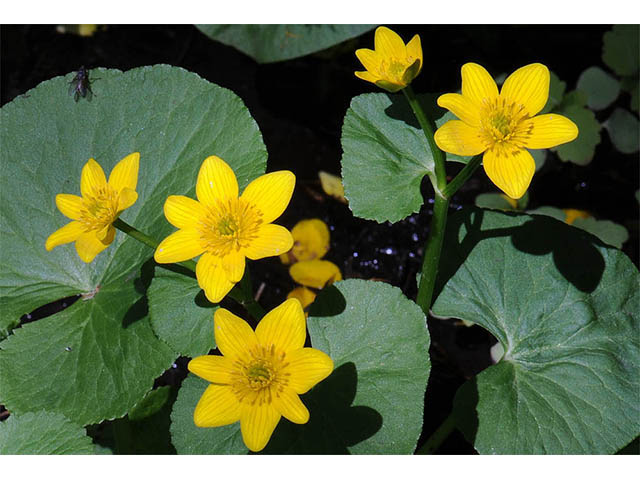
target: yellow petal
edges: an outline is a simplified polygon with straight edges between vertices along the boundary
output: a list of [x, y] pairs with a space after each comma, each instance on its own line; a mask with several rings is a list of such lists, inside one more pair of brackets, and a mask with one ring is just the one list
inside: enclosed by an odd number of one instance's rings
[[57, 207], [61, 213], [72, 220], [76, 220], [80, 219], [81, 213], [83, 206], [83, 202], [82, 198], [76, 195], [66, 194], [58, 194], [55, 199]]
[[241, 419], [241, 404], [240, 404], [229, 386], [209, 385], [201, 397], [194, 411], [194, 422], [197, 427], [217, 427], [232, 424]]
[[304, 424], [308, 422], [309, 418], [309, 412], [296, 393], [290, 388], [285, 388], [273, 397], [273, 405], [280, 414], [292, 422], [298, 424]]
[[374, 82], [377, 86], [386, 90], [392, 93], [394, 93], [406, 87], [408, 83], [396, 83], [385, 79], [381, 79]]
[[115, 233], [115, 229], [113, 229], [113, 234], [109, 235], [110, 230], [108, 230], [107, 236], [101, 241], [97, 236], [95, 231], [88, 232], [84, 233], [78, 237], [75, 243], [75, 247], [78, 254], [82, 261], [89, 263], [101, 252], [108, 247], [113, 240]]
[[101, 229], [96, 231], [96, 237], [102, 242], [108, 245], [112, 242], [115, 235], [115, 229], [112, 224], [107, 224]]
[[322, 189], [326, 194], [331, 196], [344, 203], [348, 203], [345, 197], [345, 193], [344, 188], [341, 177], [334, 175], [324, 171], [318, 171], [318, 177], [320, 181]]
[[265, 403], [261, 405], [251, 405], [243, 404], [241, 416], [241, 431], [244, 443], [252, 451], [256, 452], [262, 450], [267, 444], [281, 417], [275, 408], [271, 403]]
[[124, 188], [128, 188], [135, 191], [136, 190], [139, 168], [139, 162], [140, 154], [136, 152], [130, 154], [122, 159], [113, 169], [110, 174], [108, 184], [112, 188], [117, 192], [119, 192]]
[[199, 285], [205, 292], [207, 299], [213, 303], [219, 303], [229, 292], [235, 284], [228, 279], [227, 275], [222, 266], [220, 258], [209, 253], [205, 253], [198, 261], [196, 268], [196, 275]]
[[173, 233], [164, 239], [158, 246], [154, 254], [155, 261], [159, 263], [175, 263], [191, 259], [201, 254], [204, 250], [200, 242], [200, 236], [197, 230], [192, 229], [181, 229]]
[[550, 74], [547, 67], [539, 63], [535, 63], [520, 68], [510, 75], [505, 81], [501, 90], [500, 96], [512, 102], [523, 105], [531, 117], [537, 114], [545, 105], [547, 101], [549, 92]]
[[374, 75], [367, 71], [355, 71], [355, 76], [361, 79], [375, 84], [379, 79], [379, 77]]
[[256, 334], [246, 321], [223, 308], [218, 308], [214, 314], [214, 331], [216, 343], [221, 353], [232, 361], [236, 358], [244, 356], [257, 345], [258, 341]]
[[569, 224], [569, 225], [573, 224], [576, 219], [583, 219], [590, 218], [591, 214], [588, 211], [576, 209], [562, 209], [565, 214], [565, 223]]
[[330, 237], [330, 233], [326, 224], [321, 219], [309, 219], [298, 222], [294, 227], [291, 232], [294, 242], [292, 252], [295, 258], [300, 261], [319, 259], [323, 257], [329, 249]]
[[244, 191], [241, 197], [244, 201], [255, 206], [261, 211], [263, 215], [262, 219], [264, 223], [271, 223], [283, 213], [290, 201], [295, 185], [295, 175], [289, 171], [278, 171], [263, 175], [251, 182]]
[[240, 281], [244, 275], [245, 265], [245, 255], [240, 251], [233, 250], [228, 254], [221, 258], [221, 263], [223, 268], [229, 281], [236, 283]]
[[480, 65], [473, 63], [467, 63], [461, 67], [462, 83], [462, 94], [479, 107], [483, 104], [484, 99], [494, 100], [498, 95], [498, 90], [495, 82], [488, 72]]
[[305, 393], [315, 385], [330, 375], [334, 367], [333, 362], [330, 357], [323, 352], [316, 349], [306, 347], [290, 353], [288, 359], [290, 364], [288, 369], [291, 374], [289, 380], [289, 385], [297, 394], [301, 394]]
[[232, 363], [227, 357], [216, 355], [203, 355], [192, 359], [189, 363], [188, 366], [189, 371], [212, 383], [223, 384], [228, 384], [232, 383], [231, 374], [233, 367]]
[[396, 33], [387, 27], [381, 26], [376, 29], [374, 40], [375, 50], [383, 60], [392, 58], [405, 60], [406, 54], [406, 47], [401, 37]]
[[201, 218], [206, 214], [206, 210], [201, 203], [188, 197], [179, 195], [171, 195], [166, 199], [164, 206], [164, 214], [168, 221], [177, 228], [192, 228], [196, 226]]
[[121, 212], [125, 210], [130, 207], [137, 201], [138, 195], [136, 191], [128, 187], [125, 187], [120, 190], [120, 193], [118, 199], [118, 211]]
[[291, 233], [285, 228], [281, 226], [273, 224], [264, 224], [259, 227], [256, 237], [251, 242], [244, 252], [249, 259], [254, 260], [277, 255], [288, 252], [291, 248], [293, 244], [293, 239]]
[[574, 140], [578, 135], [578, 127], [570, 119], [554, 113], [550, 114], [539, 115], [527, 121], [533, 126], [530, 132], [530, 136], [524, 143], [526, 148], [539, 149], [550, 148]]
[[460, 94], [450, 93], [442, 95], [438, 98], [437, 103], [440, 107], [450, 110], [455, 115], [463, 122], [470, 126], [476, 127], [480, 127], [480, 110], [476, 104]]
[[460, 120], [451, 120], [442, 125], [435, 133], [434, 138], [437, 145], [443, 151], [463, 156], [469, 156], [481, 154], [487, 148], [480, 135], [480, 129], [470, 126]]
[[45, 245], [46, 250], [50, 251], [54, 248], [60, 245], [76, 241], [84, 232], [84, 229], [81, 223], [77, 221], [72, 221], [54, 232], [47, 238]]
[[484, 170], [492, 182], [512, 199], [519, 199], [524, 195], [529, 186], [535, 170], [535, 161], [529, 152], [523, 149], [519, 149], [507, 152], [496, 149], [486, 151], [483, 158]]
[[418, 71], [417, 69], [416, 75], [421, 72], [423, 61], [423, 55], [420, 36], [416, 34], [409, 42], [406, 46], [408, 60], [410, 64], [417, 59], [420, 61]]
[[196, 185], [196, 195], [199, 201], [205, 205], [213, 206], [215, 207], [218, 201], [224, 202], [229, 199], [238, 197], [238, 184], [235, 174], [229, 165], [220, 158], [216, 156], [210, 156], [204, 160], [198, 175]]
[[82, 170], [81, 177], [81, 193], [83, 197], [92, 196], [94, 191], [94, 190], [102, 188], [107, 184], [106, 178], [102, 168], [92, 157], [85, 165]]
[[295, 298], [299, 300], [303, 309], [305, 309], [312, 304], [316, 297], [316, 294], [311, 290], [305, 287], [298, 287], [293, 290], [287, 295], [287, 299], [291, 298]]
[[368, 49], [357, 49], [355, 54], [366, 70], [373, 73], [378, 71], [380, 64], [380, 57], [378, 53], [372, 50]]
[[304, 314], [300, 302], [296, 299], [288, 299], [265, 315], [259, 323], [256, 329], [255, 334], [260, 344], [265, 347], [270, 348], [273, 344], [277, 349], [286, 352], [299, 349], [303, 347], [306, 339], [306, 323]]
[[338, 267], [331, 262], [323, 260], [312, 260], [308, 261], [301, 261], [296, 263], [291, 266], [289, 272], [294, 281], [302, 285], [320, 289], [337, 281], [342, 280], [342, 276]]

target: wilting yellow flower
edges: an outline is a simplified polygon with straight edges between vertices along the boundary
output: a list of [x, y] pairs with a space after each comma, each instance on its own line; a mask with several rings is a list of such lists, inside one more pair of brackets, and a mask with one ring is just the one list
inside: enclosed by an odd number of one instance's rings
[[289, 264], [293, 262], [310, 260], [322, 258], [326, 254], [329, 249], [330, 235], [327, 225], [320, 219], [307, 219], [299, 222], [294, 226], [291, 232], [294, 241], [292, 249], [286, 254], [280, 256], [281, 261], [285, 264]]
[[354, 52], [367, 71], [354, 72], [357, 77], [370, 82], [390, 92], [396, 92], [406, 87], [421, 72], [423, 57], [420, 38], [417, 34], [405, 45], [401, 37], [387, 27], [381, 26], [376, 29], [374, 41], [375, 50], [365, 49], [359, 49]]
[[197, 262], [196, 275], [199, 284], [211, 302], [218, 303], [244, 275], [245, 257], [254, 260], [286, 253], [292, 246], [293, 240], [290, 232], [283, 227], [271, 223], [283, 213], [291, 198], [295, 184], [295, 176], [290, 171], [278, 171], [261, 176], [250, 183], [239, 198], [238, 184], [234, 171], [218, 156], [209, 156], [201, 165], [196, 184], [196, 194], [198, 201], [185, 196], [177, 195], [169, 196], [163, 206], [166, 219], [179, 230], [165, 238], [156, 249], [154, 257], [158, 263], [176, 263], [202, 255]]
[[[294, 298], [299, 300], [304, 311], [305, 309], [313, 303], [316, 297], [317, 296], [315, 292], [306, 287], [302, 286], [303, 287], [296, 287], [287, 295], [287, 299]], [[308, 316], [308, 314], [305, 310], [305, 316]]]
[[575, 220], [579, 218], [585, 219], [591, 217], [591, 214], [587, 211], [575, 209], [562, 209], [565, 214], [565, 223], [572, 225]]
[[214, 313], [214, 325], [215, 339], [222, 356], [205, 355], [194, 358], [188, 365], [190, 371], [211, 383], [204, 392], [194, 411], [194, 423], [200, 427], [217, 427], [239, 422], [244, 442], [251, 451], [259, 451], [265, 448], [282, 415], [293, 423], [304, 424], [309, 420], [309, 413], [299, 397], [329, 375], [333, 369], [333, 362], [324, 352], [313, 348], [304, 347], [306, 336], [306, 322], [300, 302], [295, 299], [289, 299], [265, 315], [254, 332], [244, 320], [221, 307]]
[[517, 70], [506, 79], [499, 93], [495, 82], [483, 67], [474, 63], [468, 63], [462, 66], [462, 94], [449, 93], [438, 97], [438, 105], [449, 110], [460, 119], [447, 122], [435, 132], [435, 140], [439, 148], [447, 152], [464, 156], [478, 155], [484, 152], [483, 159], [484, 170], [493, 183], [513, 199], [521, 198], [528, 188], [535, 170], [535, 161], [527, 149], [541, 149], [553, 147], [574, 140], [578, 134], [578, 128], [570, 119], [554, 113], [535, 116], [545, 105], [548, 99], [550, 75], [546, 66], [538, 63], [527, 65]]
[[338, 281], [342, 280], [342, 276], [338, 267], [333, 262], [322, 260], [312, 260], [299, 262], [292, 265], [289, 270], [290, 274], [294, 281], [302, 285], [319, 289]]
[[82, 197], [70, 194], [56, 194], [56, 204], [60, 212], [73, 221], [56, 231], [47, 238], [45, 245], [47, 251], [66, 243], [74, 242], [77, 253], [84, 262], [89, 263], [102, 251], [112, 243], [115, 237], [115, 229], [112, 224], [117, 219], [121, 212], [133, 205], [138, 197], [136, 190], [140, 154], [136, 152], [125, 157], [114, 167], [107, 182], [103, 169], [94, 159], [90, 159], [82, 169], [80, 189]]

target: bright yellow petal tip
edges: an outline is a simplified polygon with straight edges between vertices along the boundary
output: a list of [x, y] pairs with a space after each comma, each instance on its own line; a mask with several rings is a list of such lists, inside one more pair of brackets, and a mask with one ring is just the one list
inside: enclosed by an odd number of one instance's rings
[[423, 56], [420, 38], [417, 34], [406, 45], [398, 34], [386, 27], [381, 26], [376, 29], [374, 41], [375, 50], [365, 49], [360, 49], [354, 52], [366, 70], [354, 72], [357, 77], [372, 83], [390, 92], [396, 92], [406, 87], [422, 70]]
[[244, 443], [252, 451], [260, 451], [266, 446], [282, 416], [295, 423], [306, 423], [309, 419], [309, 412], [298, 396], [330, 375], [333, 370], [333, 362], [324, 352], [304, 346], [306, 331], [306, 323], [300, 302], [291, 298], [265, 315], [254, 332], [246, 321], [222, 308], [215, 311], [214, 318], [215, 340], [223, 356], [200, 356], [191, 360], [188, 366], [190, 371], [211, 383], [201, 397], [194, 410], [194, 424], [199, 427], [218, 427], [239, 421]]
[[557, 114], [535, 115], [543, 108], [548, 99], [550, 75], [548, 68], [540, 63], [534, 63], [520, 68], [507, 77], [499, 93], [496, 83], [484, 67], [474, 63], [467, 63], [461, 67], [462, 85], [462, 94], [449, 93], [438, 97], [438, 105], [451, 111], [459, 120], [448, 121], [435, 132], [434, 139], [440, 149], [456, 155], [473, 156], [484, 152], [483, 163], [486, 174], [510, 199], [516, 200], [522, 197], [530, 185], [535, 169], [535, 163], [527, 149], [539, 149], [550, 148], [574, 140], [578, 135], [578, 128], [570, 119]]
[[81, 197], [69, 194], [57, 194], [56, 204], [60, 212], [74, 221], [50, 235], [45, 244], [45, 249], [50, 250], [61, 244], [74, 242], [78, 255], [84, 262], [89, 263], [102, 251], [110, 245], [115, 237], [115, 230], [113, 224], [120, 214], [136, 202], [138, 195], [136, 191], [140, 154], [135, 152], [122, 159], [112, 170], [108, 182], [101, 166], [92, 158], [82, 168], [80, 183]]

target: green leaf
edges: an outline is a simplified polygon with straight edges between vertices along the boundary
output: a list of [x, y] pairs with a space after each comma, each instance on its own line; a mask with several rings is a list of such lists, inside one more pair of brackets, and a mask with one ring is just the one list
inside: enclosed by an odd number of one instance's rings
[[586, 93], [588, 97], [587, 103], [590, 108], [594, 110], [601, 110], [606, 108], [614, 102], [620, 93], [620, 82], [600, 68], [593, 66], [585, 70], [580, 76], [577, 83], [577, 89]]
[[[356, 216], [381, 222], [387, 221], [396, 222], [419, 210], [423, 202], [420, 187], [422, 179], [426, 174], [433, 174], [434, 164], [429, 145], [406, 100], [400, 95], [375, 93], [361, 95], [354, 98], [346, 114], [342, 131], [342, 178], [350, 208]], [[424, 108], [435, 106], [435, 95], [428, 98], [424, 95], [420, 100]]]
[[[475, 200], [475, 204], [477, 207], [484, 208], [507, 211], [517, 211], [526, 208], [528, 201], [528, 192], [517, 201], [509, 199], [506, 195], [498, 193], [483, 193], [478, 195]], [[511, 203], [511, 202], [515, 202], [515, 206]]]
[[67, 455], [94, 454], [94, 447], [84, 428], [72, 422], [63, 415], [58, 413], [41, 411], [36, 413], [27, 413], [20, 415], [12, 415], [5, 421], [0, 423], [0, 455]]
[[154, 278], [148, 290], [149, 306], [151, 324], [156, 334], [174, 350], [184, 356], [193, 357], [206, 354], [215, 346], [213, 326], [213, 315], [218, 306], [212, 304], [206, 299], [195, 278], [160, 267], [156, 267]]
[[639, 68], [640, 56], [639, 49], [640, 27], [637, 25], [615, 25], [611, 31], [605, 33], [603, 37], [603, 45], [602, 60], [615, 72], [621, 76], [632, 75], [638, 72]]
[[131, 421], [136, 421], [145, 419], [159, 412], [169, 399], [171, 391], [170, 386], [164, 386], [148, 392], [141, 401], [132, 408], [128, 415], [128, 419]]
[[598, 220], [594, 218], [576, 218], [572, 224], [575, 227], [586, 231], [596, 236], [605, 243], [618, 248], [622, 248], [622, 245], [628, 240], [629, 236], [627, 229], [623, 226], [608, 220]]
[[498, 364], [487, 369], [461, 387], [456, 397], [454, 409], [458, 425], [480, 453], [516, 454], [603, 454], [616, 452], [640, 433], [640, 406], [637, 400], [640, 387], [640, 319], [637, 307], [640, 297], [638, 286], [640, 275], [627, 256], [618, 250], [604, 246], [595, 237], [550, 218], [470, 209], [453, 214], [449, 222], [442, 255], [440, 281], [444, 283], [432, 310], [438, 315], [472, 320], [492, 333], [502, 344], [506, 353]]
[[212, 39], [234, 47], [254, 59], [259, 63], [270, 63], [299, 57], [328, 48], [372, 29], [375, 25], [349, 25], [345, 24], [327, 25], [277, 25], [273, 24], [265, 25], [251, 24], [253, 25], [196, 25], [199, 30]]
[[168, 194], [193, 195], [196, 175], [204, 158], [215, 153], [229, 163], [235, 171], [241, 188], [265, 171], [266, 152], [258, 127], [237, 95], [180, 68], [161, 65], [122, 71], [102, 69], [91, 71], [93, 98], [76, 101], [67, 93], [72, 74], [47, 81], [1, 108], [0, 144], [10, 146], [1, 150], [0, 209], [0, 297], [1, 325], [5, 335], [23, 314], [67, 295], [84, 293], [87, 299], [58, 314], [24, 326], [0, 345], [0, 401], [17, 414], [42, 408], [58, 411], [82, 425], [124, 415], [151, 387], [153, 380], [170, 365], [176, 354], [154, 335], [146, 315], [146, 301], [142, 298], [150, 279], [137, 280], [141, 266], [154, 252], [118, 231], [115, 241], [90, 264], [83, 264], [70, 243], [48, 252], [43, 248], [47, 236], [70, 221], [55, 208], [56, 193], [79, 194], [80, 171], [89, 158], [96, 158], [107, 174], [124, 155], [137, 151], [141, 154], [137, 204], [122, 213], [122, 219], [159, 240], [175, 230], [164, 218], [162, 207]]
[[566, 90], [566, 82], [560, 80], [558, 76], [554, 72], [550, 71], [550, 77], [549, 96], [546, 105], [540, 113], [542, 114], [547, 113], [551, 111], [562, 102], [563, 97]]
[[[281, 420], [263, 453], [304, 453], [407, 454], [413, 452], [421, 432], [424, 397], [430, 366], [428, 353], [429, 338], [424, 315], [418, 306], [404, 297], [399, 289], [383, 283], [359, 280], [345, 280], [323, 290], [313, 304], [308, 324], [313, 347], [328, 353], [334, 362], [334, 373], [300, 398], [310, 411], [310, 421], [304, 425], [295, 425], [285, 419]], [[178, 453], [197, 454], [215, 454], [246, 453], [238, 423], [221, 428], [197, 428], [193, 422], [193, 410], [209, 382], [190, 376], [184, 381], [172, 414], [172, 441]]]
[[623, 153], [628, 154], [637, 152], [640, 148], [640, 123], [637, 117], [626, 110], [620, 108], [616, 108], [609, 119], [604, 124], [605, 128], [608, 130], [611, 140], [617, 150]]
[[584, 166], [590, 163], [595, 153], [595, 148], [600, 142], [600, 135], [599, 131], [601, 127], [596, 118], [593, 112], [585, 108], [574, 104], [571, 104], [558, 112], [572, 120], [578, 126], [579, 132], [578, 138], [571, 142], [556, 147], [552, 150], [556, 151], [559, 157], [563, 161], [569, 161], [578, 165]]

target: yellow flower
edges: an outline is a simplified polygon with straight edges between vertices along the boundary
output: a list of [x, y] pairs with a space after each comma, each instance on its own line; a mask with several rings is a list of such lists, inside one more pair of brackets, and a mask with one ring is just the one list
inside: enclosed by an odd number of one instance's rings
[[197, 262], [196, 275], [199, 284], [211, 302], [218, 303], [244, 275], [245, 257], [254, 260], [286, 253], [292, 246], [293, 240], [290, 232], [283, 227], [271, 223], [283, 213], [291, 198], [295, 184], [295, 176], [290, 171], [278, 171], [261, 176], [250, 183], [239, 198], [237, 179], [232, 169], [220, 157], [210, 156], [202, 164], [196, 182], [197, 201], [185, 196], [174, 195], [168, 197], [164, 205], [166, 219], [179, 230], [165, 238], [156, 249], [154, 257], [158, 263], [176, 263], [202, 255]]
[[287, 264], [297, 261], [302, 261], [322, 258], [326, 254], [329, 249], [330, 235], [327, 225], [320, 219], [307, 219], [299, 222], [295, 225], [291, 232], [294, 241], [292, 249], [286, 254], [280, 256], [282, 263]]
[[342, 280], [342, 276], [338, 267], [330, 261], [320, 260], [312, 260], [299, 262], [292, 265], [289, 270], [290, 274], [294, 281], [302, 285], [320, 289], [337, 281]]
[[354, 72], [357, 77], [370, 82], [390, 92], [396, 92], [406, 87], [421, 72], [423, 57], [420, 38], [416, 33], [406, 46], [400, 36], [385, 26], [381, 26], [376, 29], [374, 41], [375, 50], [365, 49], [358, 49], [355, 54], [367, 71]]
[[309, 419], [309, 413], [299, 397], [329, 375], [333, 369], [333, 362], [325, 353], [313, 348], [304, 347], [306, 336], [306, 322], [300, 302], [295, 299], [289, 299], [265, 315], [254, 332], [244, 320], [221, 307], [214, 313], [214, 325], [215, 339], [222, 356], [205, 355], [194, 358], [188, 365], [190, 371], [211, 383], [204, 392], [194, 411], [194, 423], [199, 427], [216, 427], [232, 424], [239, 420], [244, 443], [251, 451], [260, 451], [265, 447], [282, 416], [297, 424], [305, 424]]
[[448, 121], [435, 132], [435, 141], [440, 149], [450, 153], [465, 156], [479, 155], [484, 152], [483, 163], [485, 171], [492, 182], [513, 199], [521, 198], [528, 188], [535, 170], [535, 161], [527, 149], [541, 149], [553, 147], [574, 140], [578, 134], [578, 128], [570, 119], [557, 114], [536, 115], [545, 105], [548, 99], [550, 75], [546, 66], [538, 63], [527, 65], [517, 70], [506, 79], [499, 93], [495, 82], [483, 67], [474, 63], [468, 63], [462, 66], [462, 94], [449, 93], [438, 97], [438, 105], [449, 110], [461, 120]]
[[587, 211], [575, 209], [562, 209], [565, 214], [565, 223], [569, 224], [569, 225], [573, 224], [575, 220], [579, 218], [585, 219], [591, 217], [591, 214]]
[[75, 242], [75, 248], [82, 261], [89, 263], [115, 239], [115, 229], [112, 224], [117, 219], [121, 212], [133, 205], [138, 197], [136, 190], [140, 154], [136, 152], [125, 157], [114, 167], [107, 182], [103, 169], [94, 159], [90, 159], [82, 169], [80, 190], [82, 197], [70, 194], [56, 194], [56, 204], [60, 212], [73, 221], [56, 231], [47, 238], [45, 245], [47, 251], [66, 243]]
[[311, 305], [314, 301], [316, 297], [316, 293], [310, 289], [306, 287], [302, 286], [303, 287], [296, 287], [287, 295], [287, 299], [294, 298], [300, 301], [302, 307], [305, 312], [305, 317], [308, 316], [307, 307]]

